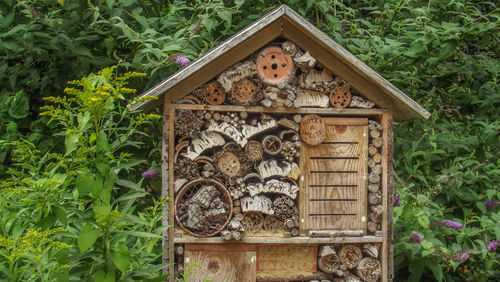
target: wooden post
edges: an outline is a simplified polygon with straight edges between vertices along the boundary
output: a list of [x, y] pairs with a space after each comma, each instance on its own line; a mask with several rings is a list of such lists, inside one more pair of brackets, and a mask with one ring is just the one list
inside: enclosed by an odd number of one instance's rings
[[382, 204], [387, 210], [383, 213], [382, 222], [382, 232], [383, 240], [381, 252], [382, 272], [382, 281], [392, 281], [393, 277], [393, 255], [391, 251], [392, 243], [392, 238], [388, 238], [392, 235], [392, 173], [391, 175], [392, 167], [392, 159], [393, 157], [392, 152], [393, 148], [392, 131], [392, 117], [391, 113], [385, 113], [382, 117], [381, 124], [384, 128], [383, 132], [382, 163], [383, 168], [382, 179]]
[[[168, 208], [164, 207], [164, 216], [163, 225], [173, 225], [165, 231], [166, 235], [163, 240], [163, 253], [162, 257], [163, 263], [172, 263], [168, 268], [169, 278], [170, 282], [175, 282], [174, 267], [174, 205], [173, 201], [174, 197], [174, 172], [173, 167], [175, 147], [174, 140], [174, 125], [175, 111], [171, 106], [171, 101], [167, 98], [165, 98], [164, 107], [163, 131], [162, 160], [162, 196], [167, 196], [173, 200], [168, 202]], [[164, 269], [165, 275], [168, 269]]]

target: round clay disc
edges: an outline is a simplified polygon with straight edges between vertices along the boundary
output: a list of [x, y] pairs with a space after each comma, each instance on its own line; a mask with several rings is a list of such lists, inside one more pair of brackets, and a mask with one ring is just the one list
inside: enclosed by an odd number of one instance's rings
[[237, 156], [234, 154], [230, 152], [224, 152], [218, 159], [218, 167], [221, 172], [228, 176], [236, 176], [238, 173], [240, 169], [240, 162]]
[[300, 135], [303, 141], [310, 145], [317, 145], [324, 141], [326, 137], [326, 127], [324, 122], [320, 116], [316, 115], [307, 115], [302, 118], [300, 125]]
[[269, 85], [275, 85], [280, 82], [289, 80], [293, 73], [294, 69], [293, 61], [290, 55], [286, 54], [281, 48], [277, 47], [268, 47], [260, 52], [258, 56], [256, 64], [257, 66], [257, 73], [260, 79], [265, 83]]
[[349, 88], [345, 86], [339, 86], [334, 88], [330, 95], [330, 103], [333, 107], [338, 108], [344, 108], [348, 107], [351, 101], [351, 93]]
[[225, 99], [225, 92], [222, 86], [219, 82], [215, 81], [209, 83], [204, 87], [203, 91], [203, 95], [208, 104], [215, 105], [219, 105], [223, 103]]
[[243, 105], [247, 105], [253, 102], [254, 102], [257, 90], [257, 86], [252, 82], [247, 79], [241, 79], [241, 80], [234, 84], [233, 83], [232, 94], [232, 98], [238, 102], [238, 103]]

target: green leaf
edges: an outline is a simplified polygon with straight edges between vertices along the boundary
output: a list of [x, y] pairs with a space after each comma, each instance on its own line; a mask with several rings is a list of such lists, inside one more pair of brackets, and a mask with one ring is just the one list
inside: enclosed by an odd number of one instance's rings
[[25, 118], [29, 113], [29, 99], [27, 95], [25, 95], [23, 90], [19, 90], [16, 94], [13, 100], [11, 100], [9, 108], [9, 115], [14, 118], [17, 119]]
[[217, 14], [221, 19], [225, 21], [225, 27], [228, 28], [231, 26], [232, 19], [232, 15], [231, 12], [227, 11], [218, 11]]
[[78, 237], [78, 246], [81, 253], [82, 253], [89, 249], [96, 241], [100, 236], [100, 232], [92, 225], [88, 223], [85, 223], [80, 231], [80, 233]]
[[448, 41], [440, 47], [437, 57], [441, 59], [444, 58], [453, 52], [458, 44], [457, 42], [453, 40], [454, 41]]
[[425, 263], [426, 266], [431, 270], [433, 274], [435, 279], [438, 281], [443, 281], [443, 274], [441, 266], [437, 263], [434, 262], [430, 260], [426, 260]]
[[129, 267], [131, 258], [128, 249], [124, 244], [120, 244], [116, 250], [112, 250], [111, 253], [111, 259], [113, 263], [122, 273], [126, 273]]
[[96, 199], [99, 197], [103, 189], [103, 178], [100, 176], [93, 180], [91, 187], [90, 186], [90, 191], [92, 195], [93, 198]]
[[97, 141], [96, 139], [97, 146], [100, 150], [104, 152], [108, 152], [110, 151], [110, 147], [107, 136], [103, 130], [102, 130], [98, 133], [97, 137]]
[[384, 9], [385, 1], [386, 0], [375, 0], [375, 2], [377, 6], [380, 10], [383, 10]]
[[67, 156], [73, 152], [77, 147], [77, 143], [79, 138], [79, 134], [75, 132], [71, 132], [65, 136], [65, 145], [66, 151], [65, 156]]
[[113, 272], [109, 272], [107, 273], [103, 270], [101, 270], [96, 273], [94, 278], [94, 282], [114, 282], [115, 280], [115, 273]]
[[429, 229], [430, 225], [430, 222], [427, 216], [423, 213], [421, 215], [417, 217], [417, 219], [419, 223], [422, 227], [422, 228], [427, 229]]
[[411, 273], [407, 281], [410, 282], [419, 282], [420, 280], [421, 275], [423, 274], [424, 268], [424, 264], [422, 260], [412, 260], [409, 267]]
[[67, 218], [66, 211], [61, 207], [57, 205], [55, 205], [54, 208], [55, 213], [58, 220], [65, 226], [68, 224], [68, 220]]
[[433, 246], [432, 242], [429, 241], [425, 239], [423, 239], [421, 243], [421, 246], [425, 249], [432, 249], [433, 247]]
[[78, 127], [79, 130], [82, 131], [85, 129], [91, 117], [90, 112], [87, 111], [83, 113], [79, 113], [77, 118], [79, 126]]
[[93, 186], [94, 178], [93, 176], [86, 172], [87, 173], [82, 173], [78, 175], [78, 178], [75, 185], [77, 189], [80, 196], [81, 197], [87, 195], [90, 190]]

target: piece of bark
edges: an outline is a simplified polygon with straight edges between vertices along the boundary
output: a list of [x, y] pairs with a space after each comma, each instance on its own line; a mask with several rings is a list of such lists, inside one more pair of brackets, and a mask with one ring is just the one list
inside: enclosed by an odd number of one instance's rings
[[215, 132], [202, 132], [199, 137], [193, 140], [188, 148], [186, 153], [182, 155], [192, 160], [196, 159], [201, 153], [210, 148], [218, 146], [222, 146], [225, 142], [223, 137], [219, 134]]
[[352, 96], [350, 107], [361, 108], [371, 108], [375, 107], [375, 103], [369, 100], [359, 96]]
[[375, 233], [377, 230], [377, 223], [370, 221], [369, 223], [368, 221], [367, 227], [369, 232], [371, 233]]
[[329, 96], [325, 95], [318, 91], [310, 90], [302, 90], [295, 95], [297, 95], [293, 105], [296, 107], [314, 107], [327, 108], [329, 104]]
[[381, 197], [382, 197], [380, 193], [378, 192], [374, 193], [369, 193], [368, 199], [370, 204], [375, 205], [379, 204], [381, 201]]
[[368, 184], [368, 190], [371, 192], [376, 192], [380, 191], [380, 187], [379, 184], [370, 184], [372, 183]]
[[380, 214], [378, 214], [371, 212], [369, 218], [370, 216], [370, 220], [376, 223], [380, 223], [382, 220], [382, 215]]
[[369, 135], [370, 133], [370, 137], [374, 139], [380, 137], [381, 135], [381, 131], [377, 129], [372, 129], [371, 131], [370, 129]]
[[370, 156], [372, 156], [379, 153], [379, 152], [378, 148], [374, 146], [371, 143], [368, 147], [368, 152]]
[[235, 240], [240, 240], [241, 238], [242, 237], [240, 232], [238, 231], [232, 231], [231, 233], [231, 237]]
[[372, 205], [370, 209], [373, 212], [377, 214], [382, 214], [384, 211], [384, 207], [381, 205]]
[[371, 173], [368, 175], [368, 179], [369, 183], [376, 184], [380, 182], [380, 175], [375, 173]]
[[367, 162], [368, 166], [369, 167], [371, 168], [375, 166], [376, 164], [376, 162], [371, 158], [369, 158]]
[[302, 119], [302, 116], [299, 114], [297, 114], [293, 116], [293, 120], [297, 123], [300, 123]]
[[228, 70], [222, 73], [217, 80], [222, 86], [225, 90], [225, 92], [230, 92], [234, 83], [244, 78], [252, 75], [257, 73], [257, 68], [256, 64], [252, 61], [244, 61], [246, 62], [239, 63], [235, 65]]
[[379, 254], [378, 248], [372, 244], [364, 244], [363, 247], [363, 253], [364, 253], [373, 258], [378, 258]]
[[175, 249], [175, 253], [178, 255], [182, 255], [184, 254], [184, 250], [183, 246], [176, 246]]
[[266, 214], [274, 214], [274, 211], [272, 207], [272, 200], [267, 197], [263, 195], [257, 195], [253, 197], [246, 197], [241, 199], [241, 204], [242, 210], [244, 213], [250, 211], [257, 211]]
[[379, 137], [371, 140], [371, 144], [377, 148], [381, 148], [383, 144], [383, 138], [381, 137]]
[[231, 240], [232, 236], [230, 231], [228, 230], [225, 230], [221, 231], [221, 237], [225, 240]]

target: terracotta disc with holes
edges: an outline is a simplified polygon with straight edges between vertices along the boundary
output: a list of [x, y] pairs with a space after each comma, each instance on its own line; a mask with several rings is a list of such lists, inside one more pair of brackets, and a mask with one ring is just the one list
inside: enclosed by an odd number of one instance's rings
[[218, 159], [217, 163], [219, 170], [223, 173], [228, 176], [234, 176], [238, 175], [240, 168], [240, 162], [237, 156], [234, 154], [230, 152], [224, 152]]
[[324, 141], [326, 137], [326, 126], [324, 122], [320, 116], [316, 115], [307, 115], [302, 118], [300, 125], [300, 135], [303, 141], [310, 145], [317, 145]]
[[207, 84], [206, 85], [203, 89], [203, 95], [208, 104], [215, 105], [219, 105], [223, 103], [225, 99], [225, 92], [222, 86], [219, 82], [215, 81], [214, 81]]
[[293, 61], [290, 55], [286, 54], [281, 48], [277, 47], [268, 47], [260, 52], [258, 56], [256, 64], [257, 66], [257, 73], [260, 79], [265, 83], [271, 85], [275, 85], [283, 81], [288, 81], [294, 72], [294, 68]]
[[333, 107], [340, 108], [344, 108], [348, 107], [351, 101], [351, 93], [349, 88], [345, 86], [339, 86], [334, 88], [330, 95], [330, 103]]
[[247, 105], [252, 103], [255, 102], [255, 99], [257, 91], [257, 87], [254, 83], [247, 79], [241, 79], [241, 80], [234, 84], [233, 83], [232, 92], [232, 98], [239, 104], [243, 105]]

